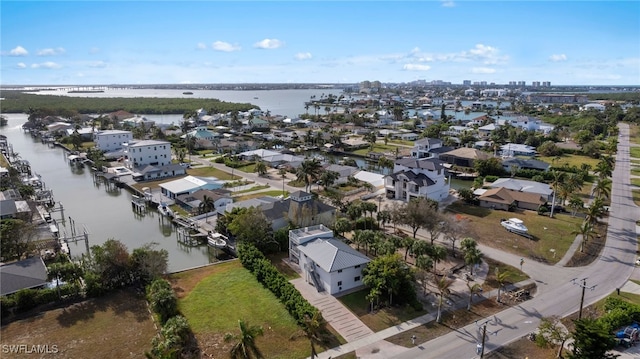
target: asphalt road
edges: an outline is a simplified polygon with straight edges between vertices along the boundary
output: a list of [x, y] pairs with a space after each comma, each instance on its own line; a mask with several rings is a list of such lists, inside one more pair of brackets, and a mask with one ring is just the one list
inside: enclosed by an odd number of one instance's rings
[[[607, 296], [625, 283], [633, 271], [637, 246], [635, 221], [640, 218], [640, 210], [633, 202], [630, 188], [629, 127], [625, 124], [620, 124], [619, 142], [615, 168], [612, 178], [611, 204], [606, 244], [598, 260], [586, 267], [576, 268], [564, 268], [531, 263], [525, 263], [523, 270], [539, 283], [538, 294], [532, 299], [479, 322], [487, 325], [485, 353], [516, 340], [535, 330], [541, 318], [554, 315], [565, 316], [578, 311], [582, 289], [579, 285], [572, 284], [571, 278], [577, 278], [579, 283], [585, 277], [587, 287], [596, 286], [592, 289], [585, 290], [584, 303], [585, 307]], [[416, 358], [477, 358], [476, 347], [482, 336], [481, 325], [472, 324], [420, 345], [395, 357], [411, 359]], [[519, 259], [507, 254], [491, 253], [494, 257], [503, 258], [510, 264]]]

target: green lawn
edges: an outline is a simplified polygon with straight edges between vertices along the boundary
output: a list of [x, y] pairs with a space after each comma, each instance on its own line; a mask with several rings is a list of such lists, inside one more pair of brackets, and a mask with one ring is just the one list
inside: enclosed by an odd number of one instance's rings
[[635, 175], [640, 176], [640, 168], [632, 168], [631, 170], [631, 174]]
[[302, 188], [306, 186], [304, 182], [302, 181], [295, 180], [287, 182], [287, 186], [288, 185], [293, 187]]
[[375, 332], [382, 330], [428, 313], [426, 310], [416, 311], [409, 306], [401, 307], [388, 307], [378, 310], [373, 313], [369, 312], [369, 301], [365, 299], [369, 289], [365, 289], [337, 298], [350, 310], [366, 325]]
[[[539, 215], [533, 211], [524, 211], [508, 212], [488, 209], [457, 202], [447, 207], [448, 212], [459, 214], [468, 221], [469, 231], [469, 236], [484, 244], [517, 254], [525, 258], [532, 257], [552, 263], [559, 261], [572, 243], [576, 237], [570, 233], [575, 230], [576, 226], [581, 223], [582, 219], [577, 217], [572, 217], [568, 214], [557, 214], [552, 218]], [[500, 218], [521, 218], [529, 229], [529, 233], [534, 236], [533, 240], [507, 232], [500, 225]], [[555, 249], [555, 259], [554, 252], [549, 249]]]
[[244, 193], [251, 192], [268, 188], [270, 188], [270, 186], [268, 185], [256, 185], [258, 186], [254, 186], [248, 189], [243, 190], [234, 192], [233, 194], [239, 194]]
[[546, 156], [540, 156], [535, 159], [548, 163], [555, 167], [562, 167], [565, 163], [569, 166], [576, 166], [578, 169], [584, 163], [591, 165], [592, 169], [595, 167], [599, 160], [591, 157], [580, 155], [571, 155], [565, 154], [560, 157], [557, 161], [555, 156], [550, 157]]
[[246, 173], [252, 173], [256, 172], [255, 166], [256, 168], [256, 163], [251, 163], [244, 166], [239, 167], [236, 169]]
[[633, 199], [636, 205], [640, 206], [640, 190], [633, 190], [632, 193]]
[[635, 186], [639, 186], [640, 188], [640, 178], [631, 178], [631, 184]]
[[630, 142], [638, 144], [640, 144], [640, 126], [630, 124]]
[[630, 147], [630, 153], [631, 157], [638, 158], [640, 158], [640, 147]]
[[238, 260], [217, 265], [217, 271], [201, 280], [188, 295], [179, 301], [179, 308], [186, 318], [197, 337], [201, 350], [213, 357], [226, 357], [231, 344], [224, 343], [222, 337], [226, 332], [238, 333], [238, 319], [246, 320], [252, 325], [262, 325], [265, 335], [258, 338], [256, 342], [266, 358], [303, 358], [310, 354], [309, 342], [302, 337], [291, 341], [291, 336], [300, 330], [296, 323], [276, 297], [259, 283], [251, 273], [242, 267]]
[[[236, 202], [254, 198], [266, 196], [278, 196], [283, 195], [283, 194], [282, 190], [270, 190], [272, 191], [267, 191], [249, 194], [243, 195], [244, 196], [233, 197]], [[284, 195], [285, 199], [289, 194], [289, 192], [285, 190]]]
[[[391, 144], [384, 145], [383, 143], [376, 143], [373, 148], [373, 150], [369, 147], [364, 148], [353, 151], [353, 153], [358, 155], [365, 156], [370, 152], [390, 152], [395, 153], [397, 147], [399, 146], [395, 146]], [[398, 150], [400, 151], [403, 149], [401, 148]]]
[[235, 174], [231, 177], [231, 173], [223, 171], [213, 167], [201, 167], [199, 168], [192, 168], [187, 170], [188, 174], [193, 176], [208, 177], [215, 177], [221, 180], [237, 180], [243, 178]]

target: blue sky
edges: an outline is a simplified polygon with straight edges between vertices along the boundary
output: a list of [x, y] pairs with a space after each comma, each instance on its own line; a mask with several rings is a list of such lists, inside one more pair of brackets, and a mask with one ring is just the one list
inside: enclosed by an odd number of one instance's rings
[[640, 85], [640, 2], [636, 1], [407, 1], [286, 1], [234, 2], [212, 1], [183, 2], [157, 1], [126, 2], [74, 1], [2, 1], [0, 5], [0, 83], [4, 85], [27, 84], [96, 84], [329, 82], [352, 83], [367, 80], [397, 82], [442, 80], [460, 84], [464, 80], [504, 83], [511, 81], [549, 81], [558, 85]]

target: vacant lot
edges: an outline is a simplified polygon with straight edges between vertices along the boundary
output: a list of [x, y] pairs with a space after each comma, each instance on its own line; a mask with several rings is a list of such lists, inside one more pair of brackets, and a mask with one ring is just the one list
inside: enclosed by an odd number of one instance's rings
[[[572, 217], [568, 214], [556, 214], [554, 218], [540, 215], [533, 211], [523, 211], [509, 212], [487, 209], [476, 206], [471, 206], [458, 202], [446, 207], [449, 212], [459, 214], [461, 219], [467, 220], [470, 228], [469, 236], [484, 244], [520, 255], [550, 263], [555, 263], [560, 260], [576, 237], [571, 234], [581, 222], [583, 218]], [[534, 239], [529, 239], [506, 231], [500, 224], [501, 218], [518, 218], [524, 221]]]
[[[60, 309], [56, 309], [37, 314], [29, 318], [11, 323], [1, 328], [1, 344], [17, 345], [21, 344], [32, 345], [49, 345], [49, 350], [56, 344], [58, 352], [45, 355], [49, 358], [143, 358], [145, 351], [151, 350], [151, 341], [156, 332], [151, 316], [147, 309], [145, 300], [129, 291], [120, 291], [101, 298], [89, 300]], [[36, 354], [10, 354], [2, 353], [1, 358], [35, 358]]]
[[[267, 358], [301, 358], [310, 355], [309, 341], [300, 336], [294, 336], [301, 331], [293, 319], [274, 295], [260, 284], [251, 273], [242, 267], [238, 260], [224, 263], [178, 274], [171, 277], [171, 282], [179, 298], [179, 308], [188, 320], [196, 336], [203, 357], [211, 357], [218, 358], [227, 357], [232, 344], [224, 342], [223, 338], [226, 332], [238, 333], [238, 319], [246, 320], [250, 325], [262, 325], [265, 335], [257, 339], [257, 344]], [[337, 341], [332, 346], [338, 345]]]
[[550, 164], [554, 167], [561, 167], [566, 164], [571, 167], [575, 165], [578, 169], [584, 163], [589, 164], [591, 167], [593, 169], [599, 160], [591, 157], [580, 155], [571, 155], [565, 154], [558, 158], [554, 156], [540, 156], [536, 158]]
[[186, 171], [189, 175], [201, 177], [214, 177], [220, 180], [237, 180], [242, 178], [242, 177], [234, 173], [233, 177], [230, 172], [223, 171], [213, 167], [200, 167], [196, 168], [191, 168]]

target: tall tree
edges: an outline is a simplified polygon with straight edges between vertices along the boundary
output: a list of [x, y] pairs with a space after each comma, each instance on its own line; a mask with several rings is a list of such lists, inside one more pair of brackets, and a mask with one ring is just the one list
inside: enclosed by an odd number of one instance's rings
[[256, 343], [256, 338], [264, 334], [262, 326], [252, 326], [242, 320], [238, 320], [239, 330], [240, 328], [240, 334], [225, 333], [224, 342], [235, 342], [230, 351], [230, 355], [232, 359], [249, 359], [254, 358], [259, 359], [264, 357]]
[[467, 310], [470, 311], [472, 306], [473, 299], [473, 295], [479, 292], [482, 288], [480, 284], [478, 283], [473, 283], [469, 280], [467, 280], [466, 283], [469, 292], [469, 296], [467, 306]]
[[413, 238], [416, 238], [417, 231], [428, 223], [430, 219], [430, 215], [434, 212], [434, 204], [426, 198], [420, 197], [409, 201], [405, 206], [401, 208], [401, 212], [399, 216], [401, 223], [411, 227], [413, 236]]
[[450, 288], [454, 281], [448, 279], [444, 274], [436, 283], [438, 293], [438, 304], [436, 322], [441, 324], [442, 320], [441, 312], [442, 314], [442, 306], [444, 299], [450, 295]]
[[500, 271], [498, 267], [496, 267], [495, 272], [495, 279], [498, 284], [498, 289], [497, 300], [500, 304], [501, 300], [501, 291], [508, 280], [509, 280], [510, 274], [508, 271]]
[[581, 319], [574, 321], [575, 329], [573, 333], [574, 342], [573, 351], [570, 355], [570, 359], [591, 359], [595, 358], [606, 359], [612, 359], [618, 356], [607, 352], [615, 347], [615, 340], [604, 323], [598, 320], [590, 319]]
[[577, 235], [581, 236], [580, 248], [580, 252], [583, 252], [586, 242], [596, 234], [593, 228], [593, 224], [586, 220], [576, 227], [578, 228], [571, 232], [572, 235]]
[[594, 186], [592, 193], [593, 196], [600, 198], [609, 198], [611, 192], [612, 180], [608, 178], [598, 178]]
[[308, 193], [310, 188], [311, 183], [313, 183], [317, 181], [321, 173], [322, 169], [321, 163], [318, 159], [314, 158], [315, 159], [308, 159], [302, 162], [296, 171], [297, 180], [305, 183], [305, 188]]

